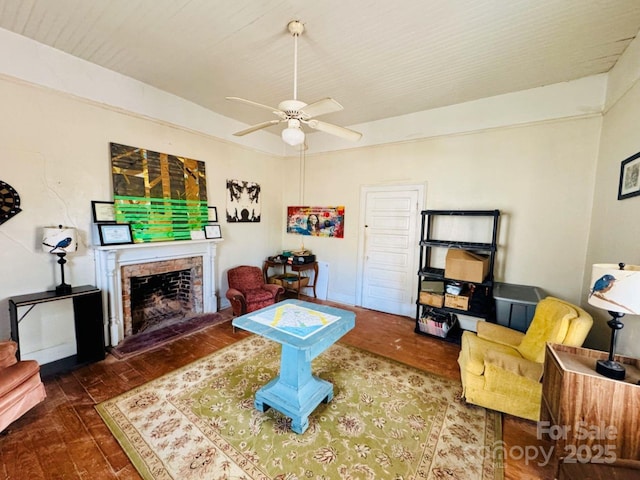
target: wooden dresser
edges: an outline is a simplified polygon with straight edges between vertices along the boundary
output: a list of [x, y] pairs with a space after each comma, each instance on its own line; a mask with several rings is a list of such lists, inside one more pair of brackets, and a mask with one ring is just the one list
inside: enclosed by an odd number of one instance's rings
[[599, 463], [608, 465], [616, 460], [640, 460], [640, 364], [640, 360], [616, 355], [616, 360], [625, 364], [627, 375], [624, 381], [611, 380], [595, 372], [596, 359], [607, 359], [607, 353], [583, 348], [552, 344], [546, 346], [541, 413], [539, 432], [546, 438], [555, 442], [555, 460], [566, 463], [583, 464], [586, 469], [589, 463]]

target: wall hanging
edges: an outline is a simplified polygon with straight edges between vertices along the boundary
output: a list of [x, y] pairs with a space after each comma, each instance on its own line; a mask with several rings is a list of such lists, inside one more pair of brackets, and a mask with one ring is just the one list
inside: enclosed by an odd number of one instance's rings
[[207, 204], [207, 197], [205, 163], [201, 161], [119, 144], [110, 143], [111, 154], [115, 213], [117, 223], [127, 223], [131, 225], [133, 238], [135, 243], [158, 241], [183, 240], [191, 239], [191, 231], [197, 230], [202, 231], [204, 225], [208, 223], [209, 211]]
[[14, 216], [21, 212], [20, 203], [20, 198], [16, 190], [10, 185], [0, 180], [0, 224], [2, 224]]
[[635, 196], [640, 195], [640, 153], [636, 153], [636, 154], [626, 159], [621, 164], [621, 166], [618, 195], [618, 200], [620, 200]]
[[227, 180], [227, 199], [226, 212], [227, 222], [233, 223], [254, 222], [260, 222], [261, 215], [260, 192], [260, 185], [254, 182], [235, 180]]
[[329, 207], [289, 206], [287, 209], [287, 233], [327, 237], [343, 238], [344, 232], [344, 216], [345, 206]]

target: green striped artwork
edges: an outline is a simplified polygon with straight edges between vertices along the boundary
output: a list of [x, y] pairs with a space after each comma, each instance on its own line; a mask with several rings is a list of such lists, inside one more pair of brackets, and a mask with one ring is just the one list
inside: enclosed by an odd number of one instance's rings
[[192, 231], [201, 231], [208, 222], [208, 214], [205, 167], [204, 162], [129, 146], [111, 143], [111, 151], [115, 214], [117, 223], [129, 223], [132, 228], [134, 243], [181, 240], [190, 240]]

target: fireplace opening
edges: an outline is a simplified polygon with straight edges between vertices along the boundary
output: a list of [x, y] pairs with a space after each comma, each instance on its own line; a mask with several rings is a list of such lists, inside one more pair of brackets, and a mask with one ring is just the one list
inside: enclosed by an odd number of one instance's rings
[[203, 260], [201, 256], [194, 256], [125, 265], [121, 266], [122, 284], [122, 298], [124, 338], [146, 331], [157, 329], [173, 323], [181, 322], [203, 312]]
[[130, 278], [131, 322], [132, 334], [153, 330], [164, 326], [168, 321], [173, 322], [180, 321], [193, 313], [194, 303], [192, 269], [173, 271], [143, 276], [134, 277]]

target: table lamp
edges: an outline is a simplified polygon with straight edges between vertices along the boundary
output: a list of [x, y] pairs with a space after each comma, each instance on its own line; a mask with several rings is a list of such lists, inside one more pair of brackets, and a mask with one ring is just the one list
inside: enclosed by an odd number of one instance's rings
[[591, 289], [589, 295], [588, 303], [594, 306], [608, 311], [612, 318], [606, 323], [611, 329], [609, 355], [607, 360], [597, 360], [595, 371], [611, 379], [621, 380], [625, 379], [625, 367], [614, 359], [617, 332], [625, 326], [619, 319], [626, 314], [640, 315], [640, 266], [627, 266], [623, 263], [616, 264], [594, 264], [592, 270]]
[[77, 249], [77, 237], [75, 228], [59, 225], [56, 227], [52, 226], [43, 228], [43, 233], [42, 248], [45, 252], [57, 255], [61, 271], [61, 284], [56, 287], [55, 291], [59, 294], [71, 293], [71, 285], [65, 283], [64, 265], [66, 262], [65, 256], [69, 253], [74, 253]]

